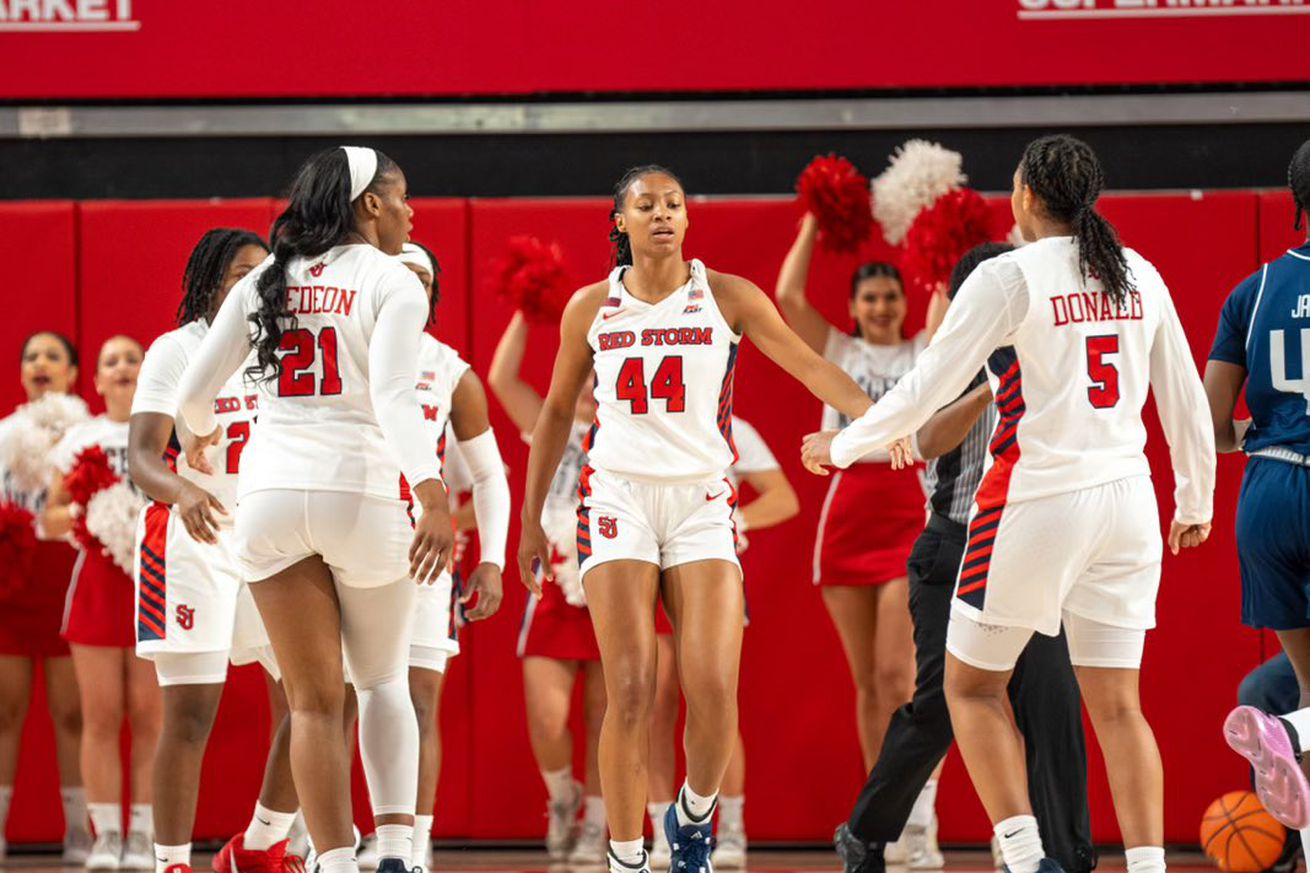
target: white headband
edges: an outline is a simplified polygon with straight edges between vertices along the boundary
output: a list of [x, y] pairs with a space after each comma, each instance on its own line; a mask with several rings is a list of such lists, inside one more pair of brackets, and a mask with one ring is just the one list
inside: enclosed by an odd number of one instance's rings
[[377, 153], [373, 148], [364, 147], [340, 146], [347, 156], [350, 179], [350, 199], [352, 203], [361, 196], [371, 183], [377, 171], [378, 162]]
[[434, 262], [421, 247], [413, 243], [407, 242], [402, 246], [402, 251], [397, 257], [401, 262], [425, 270], [435, 279], [437, 272]]

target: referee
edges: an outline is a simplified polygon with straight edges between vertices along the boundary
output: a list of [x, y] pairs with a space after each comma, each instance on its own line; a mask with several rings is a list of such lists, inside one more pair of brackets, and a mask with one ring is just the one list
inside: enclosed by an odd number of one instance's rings
[[[918, 795], [954, 739], [943, 689], [947, 626], [955, 584], [966, 543], [966, 525], [985, 466], [987, 446], [998, 418], [985, 372], [980, 372], [960, 400], [938, 412], [916, 435], [918, 454], [930, 460], [931, 514], [925, 531], [918, 537], [908, 562], [910, 608], [914, 624], [917, 673], [913, 699], [893, 714], [879, 757], [847, 821], [838, 828], [834, 841], [847, 873], [881, 873], [885, 868], [883, 847], [901, 836]], [[1015, 669], [1009, 693], [1018, 726], [1024, 737], [1030, 798], [1047, 852], [1067, 873], [1086, 873], [1096, 866], [1087, 802], [1086, 755], [1079, 690], [1063, 635], [1053, 638], [1035, 634]], [[990, 242], [970, 250], [954, 268], [949, 289], [952, 300], [968, 275], [983, 261], [1011, 250], [1012, 246]]]

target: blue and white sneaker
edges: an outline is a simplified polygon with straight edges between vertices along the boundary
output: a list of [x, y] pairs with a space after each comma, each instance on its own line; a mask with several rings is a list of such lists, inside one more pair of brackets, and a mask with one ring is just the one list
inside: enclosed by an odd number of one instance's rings
[[713, 846], [712, 827], [712, 813], [700, 824], [681, 825], [677, 816], [677, 806], [681, 801], [680, 797], [669, 808], [665, 816], [664, 825], [665, 834], [671, 849], [670, 873], [712, 873], [711, 854]]

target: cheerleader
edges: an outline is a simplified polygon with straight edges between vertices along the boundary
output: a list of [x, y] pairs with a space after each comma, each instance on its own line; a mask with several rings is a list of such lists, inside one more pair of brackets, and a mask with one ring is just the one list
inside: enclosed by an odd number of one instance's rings
[[[912, 627], [908, 605], [907, 561], [914, 542], [924, 526], [926, 496], [918, 469], [893, 471], [886, 451], [873, 452], [833, 478], [819, 516], [812, 575], [841, 640], [856, 691], [857, 723], [866, 774], [876, 761], [891, 714], [911, 697], [914, 675]], [[787, 321], [810, 347], [846, 372], [876, 401], [909, 370], [928, 341], [941, 304], [934, 295], [927, 328], [908, 341], [901, 336], [908, 303], [901, 277], [894, 265], [878, 262], [863, 264], [851, 278], [849, 313], [856, 327], [849, 333], [828, 322], [806, 298], [806, 283], [819, 226], [814, 214], [807, 213], [777, 278], [776, 299]], [[823, 412], [824, 429], [840, 428], [850, 421], [830, 405]]]
[[[0, 570], [12, 577], [0, 597], [0, 862], [6, 853], [3, 830], [12, 796], [23, 727], [30, 701], [35, 664], [42, 662], [47, 705], [52, 722], [65, 824], [62, 861], [66, 864], [83, 864], [92, 845], [79, 759], [82, 724], [77, 682], [67, 642], [60, 635], [64, 603], [76, 553], [64, 540], [31, 541], [41, 534], [38, 521], [45, 502], [49, 450], [65, 422], [87, 417], [81, 398], [69, 395], [78, 373], [78, 352], [69, 340], [56, 332], [40, 332], [29, 337], [22, 347], [20, 377], [28, 401], [0, 423], [0, 507], [30, 528], [25, 573], [16, 564]], [[65, 411], [58, 426], [41, 435], [48, 451], [38, 454], [40, 465], [26, 476], [17, 467], [32, 459], [32, 453], [21, 446], [20, 431], [37, 432], [30, 405], [47, 397], [51, 399], [41, 406]], [[0, 531], [0, 542], [12, 535]]]
[[[746, 531], [769, 528], [789, 520], [800, 512], [797, 495], [767, 444], [752, 425], [734, 415], [731, 428], [739, 459], [729, 468], [728, 478], [735, 489], [744, 480], [756, 494], [755, 499], [734, 511], [739, 556], [747, 549]], [[672, 630], [661, 611], [656, 698], [651, 733], [649, 812], [653, 832], [652, 867], [668, 866], [671, 850], [660, 826], [673, 799], [676, 756], [674, 746], [679, 700]], [[745, 746], [739, 730], [729, 765], [725, 773], [718, 805], [719, 819], [711, 862], [721, 869], [745, 867], [747, 842], [744, 824]]]
[[[161, 697], [153, 665], [135, 657], [135, 585], [123, 565], [131, 559], [110, 555], [118, 550], [120, 537], [129, 542], [142, 501], [136, 496], [134, 505], [113, 508], [125, 517], [113, 520], [120, 528], [81, 548], [68, 594], [62, 635], [70, 644], [81, 694], [83, 726], [81, 763], [96, 840], [85, 863], [89, 870], [153, 869], [151, 808], [153, 757], [161, 726]], [[79, 457], [86, 449], [101, 449], [113, 473], [126, 483], [129, 419], [144, 349], [132, 338], [117, 335], [104, 342], [97, 360], [95, 388], [105, 401], [106, 413], [70, 430], [53, 451], [55, 471], [42, 521], [48, 535], [63, 536], [73, 531], [75, 518], [83, 518], [86, 526], [96, 526], [87, 506], [74, 502], [65, 479], [79, 467]], [[120, 736], [125, 716], [131, 732], [130, 819], [125, 829], [122, 819], [122, 762]]]
[[[586, 462], [583, 440], [595, 417], [596, 403], [591, 391], [578, 394], [564, 455], [551, 481], [541, 520], [551, 544], [554, 579], [527, 601], [517, 650], [522, 662], [526, 714], [533, 753], [549, 795], [546, 846], [550, 859], [578, 864], [603, 863], [606, 855], [606, 822], [598, 769], [597, 748], [606, 706], [605, 686], [599, 651], [577, 571], [577, 493], [579, 477]], [[513, 423], [525, 437], [534, 431], [544, 398], [520, 375], [530, 327], [522, 311], [515, 312], [497, 346], [488, 375], [488, 383]], [[570, 713], [574, 688], [580, 678], [584, 683], [585, 782], [580, 784], [574, 777]], [[580, 830], [577, 825], [579, 810], [584, 812]]]
[[734, 365], [741, 336], [750, 336], [762, 351], [821, 398], [853, 417], [871, 405], [867, 395], [837, 367], [818, 356], [786, 326], [766, 296], [746, 279], [707, 270], [699, 260], [685, 261], [682, 248], [688, 224], [683, 186], [668, 170], [649, 166], [628, 171], [616, 186], [612, 217], [617, 266], [607, 279], [577, 291], [565, 310], [552, 383], [533, 432], [519, 552], [521, 578], [534, 594], [542, 594], [536, 568], [553, 577], [551, 545], [541, 521], [547, 496], [575, 423], [577, 397], [592, 378], [598, 410], [581, 479], [577, 529], [580, 569], [604, 670], [608, 700], [599, 746], [599, 766], [610, 834], [609, 866], [616, 873], [650, 868], [642, 840], [657, 653], [654, 611], [661, 600], [672, 620], [682, 690], [687, 702], [687, 779], [663, 822], [674, 870], [710, 870], [711, 814], [737, 738], [737, 679], [744, 614], [743, 590], [733, 523], [735, 492], [724, 476], [736, 457], [730, 430]]

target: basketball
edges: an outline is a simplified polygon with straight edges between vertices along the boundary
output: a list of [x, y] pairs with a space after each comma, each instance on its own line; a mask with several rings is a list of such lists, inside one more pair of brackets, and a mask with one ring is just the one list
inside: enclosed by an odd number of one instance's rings
[[1213, 802], [1206, 811], [1201, 824], [1200, 840], [1205, 853], [1219, 868], [1230, 873], [1259, 873], [1272, 867], [1282, 853], [1285, 840], [1285, 828], [1264, 809], [1256, 795], [1249, 791], [1235, 791], [1224, 794]]

